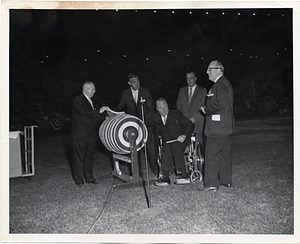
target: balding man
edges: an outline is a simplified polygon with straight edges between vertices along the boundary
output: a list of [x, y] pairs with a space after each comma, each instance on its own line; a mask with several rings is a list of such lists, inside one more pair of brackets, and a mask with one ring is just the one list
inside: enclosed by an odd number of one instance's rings
[[72, 118], [71, 132], [71, 136], [73, 140], [73, 151], [72, 174], [76, 185], [80, 187], [84, 185], [84, 182], [94, 184], [98, 183], [95, 179], [93, 175], [93, 169], [95, 149], [95, 143], [96, 135], [98, 135], [97, 128], [96, 128], [99, 121], [105, 119], [103, 112], [109, 108], [107, 107], [102, 107], [98, 110], [95, 108], [91, 99], [96, 91], [94, 83], [90, 81], [86, 81], [82, 87], [82, 94], [78, 95], [73, 101]]
[[163, 172], [163, 176], [158, 179], [155, 183], [156, 186], [169, 186], [171, 183], [169, 176], [171, 172], [174, 172], [174, 168], [181, 172], [180, 178], [176, 179], [174, 183], [179, 185], [184, 184], [189, 184], [190, 180], [187, 175], [183, 153], [187, 146], [190, 142], [191, 135], [194, 129], [194, 124], [188, 119], [178, 110], [169, 110], [167, 102], [165, 98], [160, 98], [156, 100], [156, 107], [157, 111], [147, 122], [151, 125], [156, 127], [162, 136], [163, 140], [162, 151], [162, 160], [161, 171]]
[[224, 67], [222, 63], [217, 60], [213, 60], [209, 65], [207, 69], [207, 73], [210, 80], [214, 83], [207, 95], [206, 106], [200, 109], [206, 114], [206, 120], [204, 133], [206, 137], [205, 154], [204, 191], [218, 191], [220, 185], [227, 187], [232, 187], [232, 162], [230, 150], [230, 141], [231, 135], [234, 131], [233, 94], [233, 89], [230, 82], [224, 75]]

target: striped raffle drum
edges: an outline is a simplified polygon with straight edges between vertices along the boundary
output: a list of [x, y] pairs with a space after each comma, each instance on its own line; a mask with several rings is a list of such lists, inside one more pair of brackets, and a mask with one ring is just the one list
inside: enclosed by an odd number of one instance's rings
[[[137, 151], [143, 148], [148, 138], [148, 132], [146, 127], [142, 120], [132, 115], [126, 114], [125, 113], [116, 115], [105, 120], [101, 125], [99, 131], [99, 136], [101, 141], [106, 148], [113, 153], [114, 169], [112, 173], [113, 176], [125, 182], [136, 182], [140, 180], [139, 175], [137, 155]], [[119, 161], [123, 161], [131, 164], [131, 175], [123, 174], [119, 166]]]

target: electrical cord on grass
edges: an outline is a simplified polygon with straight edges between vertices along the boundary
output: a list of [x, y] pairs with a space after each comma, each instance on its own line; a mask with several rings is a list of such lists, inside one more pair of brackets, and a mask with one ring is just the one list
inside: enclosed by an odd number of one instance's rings
[[[115, 179], [112, 186], [110, 190], [110, 194], [108, 196], [100, 213], [98, 217], [87, 233], [88, 234], [90, 234], [93, 229], [97, 223], [98, 223], [102, 216], [107, 205], [110, 201], [115, 189], [116, 189], [117, 186], [119, 181], [117, 180], [119, 179]], [[128, 163], [126, 162], [123, 167], [122, 170], [123, 170], [125, 166], [127, 166]]]

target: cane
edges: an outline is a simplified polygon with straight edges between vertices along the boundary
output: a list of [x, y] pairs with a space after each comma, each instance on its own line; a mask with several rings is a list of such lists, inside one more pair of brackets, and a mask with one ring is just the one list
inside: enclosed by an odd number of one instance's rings
[[[149, 197], [149, 208], [153, 207], [151, 205], [151, 198], [150, 187], [149, 178], [148, 167], [147, 150], [146, 140], [144, 139], [145, 154], [146, 170], [146, 176], [147, 186]], [[145, 123], [144, 120], [144, 112], [143, 105], [146, 100], [142, 97], [141, 98], [140, 103], [141, 103], [142, 119], [143, 123]]]

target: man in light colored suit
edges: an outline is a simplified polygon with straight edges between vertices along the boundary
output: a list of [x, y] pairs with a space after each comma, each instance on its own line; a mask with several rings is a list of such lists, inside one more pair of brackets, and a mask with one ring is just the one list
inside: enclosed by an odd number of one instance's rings
[[207, 69], [207, 73], [210, 80], [214, 83], [207, 96], [206, 106], [200, 109], [206, 114], [205, 134], [206, 138], [205, 155], [205, 163], [204, 182], [205, 187], [204, 191], [217, 191], [220, 185], [227, 187], [232, 187], [232, 161], [230, 149], [230, 145], [231, 135], [234, 131], [234, 122], [235, 124], [233, 109], [233, 101], [234, 97], [233, 93], [233, 89], [228, 79], [223, 75], [224, 71], [224, 67], [222, 63], [217, 60], [210, 63]]
[[201, 111], [201, 107], [205, 105], [207, 90], [204, 88], [196, 84], [197, 80], [196, 75], [194, 71], [187, 71], [186, 76], [186, 81], [188, 86], [181, 88], [179, 92], [176, 105], [177, 105], [177, 110], [182, 111], [183, 115], [193, 122], [195, 126], [194, 133], [196, 133], [196, 140], [202, 144], [203, 144], [203, 134], [205, 119], [205, 117]]

